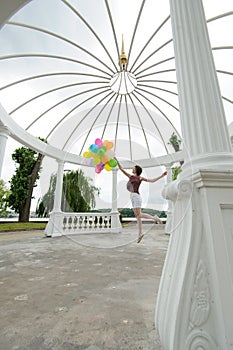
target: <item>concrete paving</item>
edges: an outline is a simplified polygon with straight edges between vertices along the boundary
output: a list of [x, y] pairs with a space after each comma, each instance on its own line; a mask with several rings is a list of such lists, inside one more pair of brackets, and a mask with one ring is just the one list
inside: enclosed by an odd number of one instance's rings
[[42, 231], [0, 233], [0, 350], [139, 350], [162, 350], [154, 321], [155, 307], [157, 291], [167, 249], [169, 238], [163, 231], [163, 225], [143, 224], [144, 237], [140, 244], [136, 243], [136, 224], [129, 224], [121, 234], [97, 234], [65, 236], [58, 238], [45, 238]]

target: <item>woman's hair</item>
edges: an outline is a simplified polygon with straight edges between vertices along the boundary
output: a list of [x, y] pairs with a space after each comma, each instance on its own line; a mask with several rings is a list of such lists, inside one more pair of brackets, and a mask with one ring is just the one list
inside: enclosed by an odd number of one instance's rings
[[142, 168], [138, 165], [135, 166], [137, 176], [139, 176], [142, 172]]

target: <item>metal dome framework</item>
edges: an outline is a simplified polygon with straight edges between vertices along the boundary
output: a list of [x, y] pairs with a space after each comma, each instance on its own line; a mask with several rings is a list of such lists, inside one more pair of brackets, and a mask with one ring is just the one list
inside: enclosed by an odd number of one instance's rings
[[[131, 27], [125, 24], [124, 40], [120, 32], [117, 19], [121, 18], [122, 12], [117, 14], [123, 2], [99, 1], [99, 9], [90, 7], [90, 2], [81, 2], [63, 0], [53, 3], [54, 11], [58, 18], [53, 17], [54, 23], [49, 21], [51, 13], [46, 15], [46, 1], [41, 0], [28, 3], [5, 24], [0, 33], [3, 43], [9, 34], [12, 42], [18, 42], [17, 51], [14, 45], [13, 52], [11, 46], [2, 45], [1, 68], [4, 83], [1, 87], [1, 101], [10, 116], [21, 126], [32, 135], [46, 138], [50, 144], [64, 151], [75, 150], [80, 156], [96, 136], [114, 141], [116, 151], [122, 156], [126, 156], [125, 150], [128, 149], [127, 158], [131, 160], [137, 159], [138, 151], [134, 149], [136, 140], [145, 151], [143, 158], [147, 159], [160, 155], [172, 153], [173, 149], [167, 144], [173, 131], [180, 137], [178, 96], [169, 12], [161, 19], [147, 21], [146, 37], [142, 38], [142, 32], [149, 14], [157, 10], [156, 2], [145, 0], [135, 2], [134, 9], [124, 2], [124, 18], [132, 17], [130, 21]], [[232, 18], [233, 10], [206, 20], [208, 24], [217, 23], [226, 18]], [[232, 52], [233, 45], [212, 46], [213, 52]], [[233, 72], [217, 67], [218, 75], [232, 77]], [[229, 105], [233, 105], [232, 96], [223, 94], [222, 99]], [[94, 11], [101, 16], [99, 20], [93, 19]], [[16, 94], [17, 98], [8, 100], [7, 96]], [[41, 10], [42, 16], [35, 16], [37, 9]], [[119, 146], [124, 139], [124, 148]], [[125, 60], [122, 65], [121, 59], [124, 55]], [[169, 9], [167, 2], [165, 12]], [[10, 73], [13, 68], [14, 74]]]

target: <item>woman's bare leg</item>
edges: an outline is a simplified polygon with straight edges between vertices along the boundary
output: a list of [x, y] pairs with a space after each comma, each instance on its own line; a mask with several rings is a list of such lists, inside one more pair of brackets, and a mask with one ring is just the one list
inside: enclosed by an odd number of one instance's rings
[[141, 212], [141, 208], [135, 208], [133, 209], [136, 219], [137, 219], [138, 233], [138, 243], [139, 243], [143, 236], [142, 233], [142, 227]]
[[153, 216], [152, 216], [149, 214], [145, 213], [141, 213], [141, 218], [147, 218], [153, 220], [157, 223], [163, 224], [161, 223], [163, 223], [157, 215]]

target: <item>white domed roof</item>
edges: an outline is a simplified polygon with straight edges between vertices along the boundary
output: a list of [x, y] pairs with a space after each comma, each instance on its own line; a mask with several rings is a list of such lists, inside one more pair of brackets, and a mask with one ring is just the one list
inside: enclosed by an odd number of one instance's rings
[[[178, 97], [172, 36], [171, 23], [169, 13], [169, 1], [164, 1], [162, 6], [157, 7], [157, 2], [152, 0], [142, 1], [116, 0], [111, 1], [95, 0], [75, 1], [35, 0], [27, 3], [7, 21], [0, 31], [1, 55], [0, 69], [1, 75], [1, 101], [3, 106], [13, 120], [30, 134], [46, 138], [50, 144], [58, 149], [82, 155], [83, 151], [98, 137], [113, 140], [118, 156], [132, 160], [146, 159], [175, 152], [168, 143], [170, 136], [174, 131], [181, 139]], [[228, 120], [232, 120], [232, 43], [226, 33], [232, 33], [232, 10], [226, 5], [218, 8], [214, 14], [211, 1], [204, 2], [212, 46]]]

